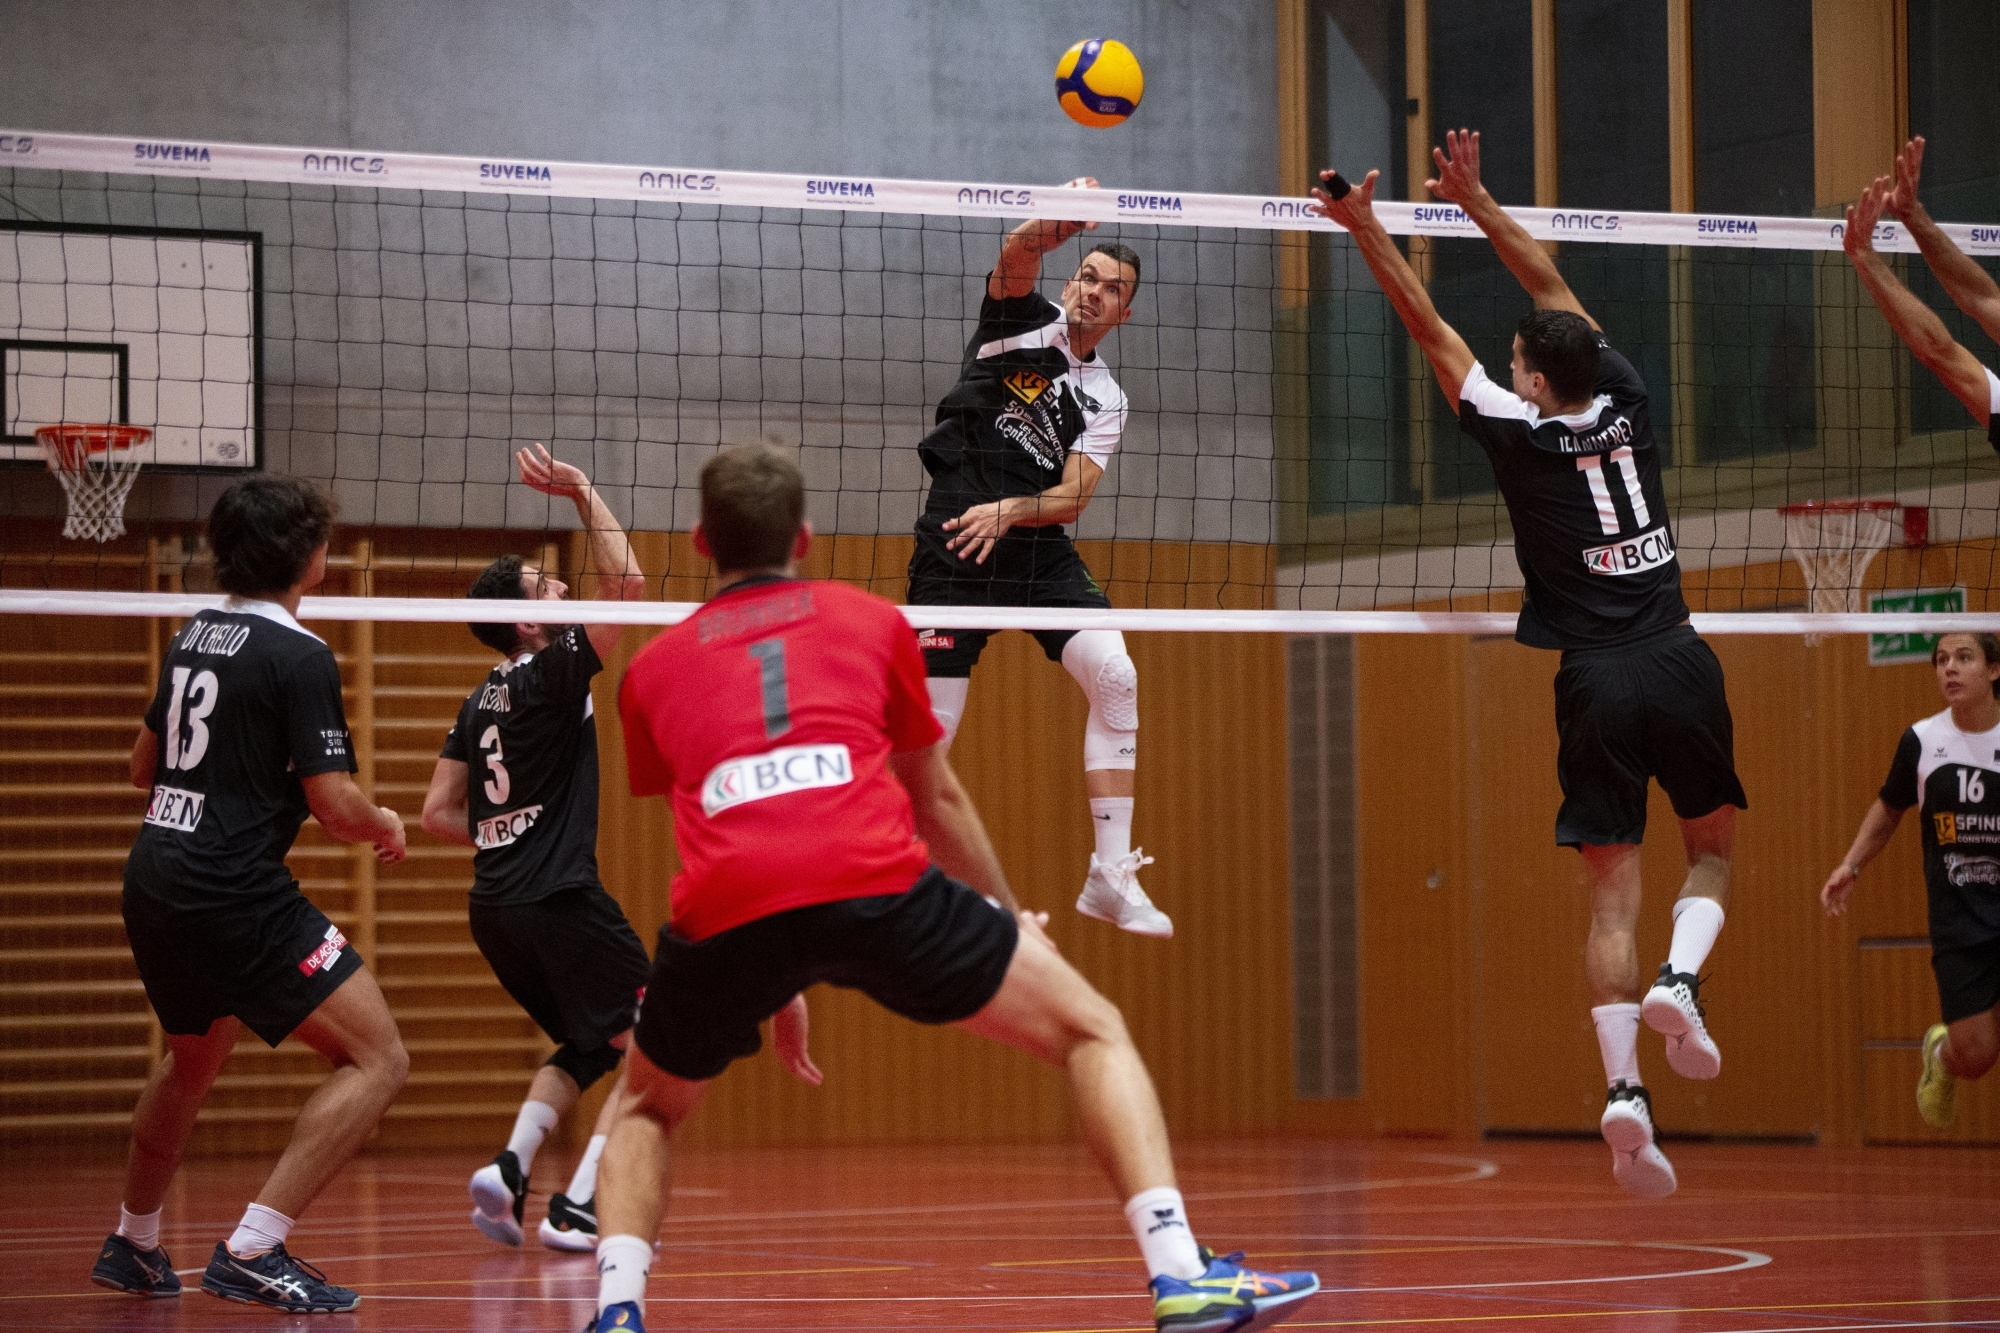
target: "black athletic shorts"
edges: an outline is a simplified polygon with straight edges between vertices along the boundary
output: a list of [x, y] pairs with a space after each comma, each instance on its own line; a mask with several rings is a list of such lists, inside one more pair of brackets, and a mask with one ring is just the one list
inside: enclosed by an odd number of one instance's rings
[[529, 903], [500, 906], [473, 903], [468, 910], [472, 936], [504, 988], [552, 1040], [583, 1053], [600, 1049], [633, 1027], [639, 997], [647, 981], [651, 962], [618, 903], [598, 884], [568, 888]]
[[127, 934], [144, 989], [166, 1034], [203, 1035], [218, 1018], [233, 1015], [271, 1047], [276, 1047], [364, 964], [341, 932], [294, 885], [268, 897], [221, 910], [180, 910], [128, 884], [122, 902]]
[[[983, 566], [946, 549], [945, 515], [925, 512], [915, 525], [916, 543], [909, 565], [908, 605], [916, 606], [1064, 607], [1109, 609], [1111, 604], [1061, 527], [1015, 529], [999, 541]], [[968, 677], [994, 630], [918, 629], [928, 677]], [[1049, 660], [1058, 662], [1075, 631], [1032, 631]]]
[[1680, 819], [1696, 819], [1727, 805], [1748, 806], [1733, 764], [1733, 726], [1720, 665], [1709, 646], [1686, 624], [1629, 645], [1566, 651], [1554, 683], [1556, 720], [1559, 733], [1558, 775], [1564, 798], [1556, 823], [1556, 841], [1564, 846], [1641, 843], [1646, 825], [1648, 779], [1657, 779]]
[[2000, 1003], [2000, 940], [1991, 940], [1981, 944], [1968, 946], [1933, 946], [1932, 965], [1937, 984], [1943, 1022], [1950, 1023], [1985, 1012]]
[[667, 1073], [693, 1082], [718, 1077], [732, 1061], [755, 1054], [762, 1044], [758, 1027], [803, 990], [818, 981], [861, 991], [889, 1010], [922, 1024], [945, 1024], [968, 1018], [983, 1009], [1000, 988], [1018, 941], [1018, 923], [967, 886], [931, 866], [906, 893], [849, 899], [784, 911], [728, 930], [694, 944], [662, 928], [635, 1038], [645, 1055]]

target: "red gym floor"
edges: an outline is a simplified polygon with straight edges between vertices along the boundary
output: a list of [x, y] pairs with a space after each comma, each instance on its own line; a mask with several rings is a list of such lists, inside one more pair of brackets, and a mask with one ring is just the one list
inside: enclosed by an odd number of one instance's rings
[[[1267, 1266], [1316, 1268], [1325, 1287], [1289, 1327], [1449, 1326], [1631, 1333], [2000, 1327], [2000, 1151], [1670, 1145], [1681, 1193], [1660, 1203], [1628, 1202], [1610, 1181], [1608, 1151], [1591, 1142], [1516, 1142], [1430, 1146], [1405, 1142], [1255, 1142], [1182, 1146], [1182, 1183], [1199, 1236], [1218, 1249], [1241, 1247]], [[708, 1152], [683, 1156], [647, 1311], [649, 1327], [754, 1330], [950, 1328], [999, 1331], [1144, 1329], [1150, 1322], [1141, 1269], [1119, 1212], [1083, 1152], [1065, 1146]], [[48, 1167], [15, 1159], [0, 1184], [0, 1329], [173, 1329], [578, 1330], [590, 1315], [596, 1280], [591, 1258], [489, 1244], [468, 1223], [464, 1178], [478, 1161], [438, 1155], [369, 1158], [351, 1167], [294, 1232], [292, 1249], [365, 1297], [354, 1315], [294, 1317], [217, 1301], [195, 1290], [200, 1268], [258, 1182], [263, 1164], [230, 1159], [189, 1162], [168, 1206], [164, 1239], [190, 1287], [178, 1301], [143, 1301], [97, 1290], [86, 1282], [97, 1244], [117, 1219], [118, 1167], [110, 1158]], [[529, 1222], [568, 1163], [544, 1157]]]

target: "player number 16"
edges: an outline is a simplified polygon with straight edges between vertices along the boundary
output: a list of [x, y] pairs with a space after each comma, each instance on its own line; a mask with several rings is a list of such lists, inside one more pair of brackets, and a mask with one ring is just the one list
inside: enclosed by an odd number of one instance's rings
[[1984, 796], [1983, 776], [1981, 771], [1973, 768], [1959, 767], [1957, 771], [1960, 802], [1978, 803], [1983, 802]]

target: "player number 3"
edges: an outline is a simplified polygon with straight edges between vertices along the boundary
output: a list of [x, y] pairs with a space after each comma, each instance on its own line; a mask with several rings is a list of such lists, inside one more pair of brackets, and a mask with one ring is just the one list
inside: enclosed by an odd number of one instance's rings
[[502, 762], [503, 756], [499, 730], [497, 725], [490, 725], [480, 737], [478, 748], [491, 751], [483, 757], [492, 775], [484, 784], [484, 791], [489, 803], [498, 806], [507, 803], [511, 785], [508, 773]]
[[1959, 798], [1960, 802], [1978, 803], [1983, 802], [1984, 796], [1983, 776], [1980, 770], [1961, 766], [1958, 770]]

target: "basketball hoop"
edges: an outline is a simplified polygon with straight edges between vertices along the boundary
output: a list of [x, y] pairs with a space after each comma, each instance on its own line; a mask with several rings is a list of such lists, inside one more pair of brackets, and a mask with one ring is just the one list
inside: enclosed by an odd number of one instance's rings
[[69, 509], [63, 537], [105, 542], [124, 534], [123, 507], [142, 463], [134, 448], [153, 437], [150, 428], [121, 424], [57, 423], [36, 428], [35, 437], [64, 491]]
[[[1928, 508], [1879, 499], [1847, 499], [1799, 502], [1779, 508], [1786, 525], [1786, 545], [1803, 569], [1810, 613], [1861, 612], [1864, 573], [1875, 555], [1890, 545], [1900, 530], [1902, 546], [1922, 546], [1928, 537]], [[1811, 633], [1805, 636], [1808, 646], [1816, 645], [1826, 636]]]

